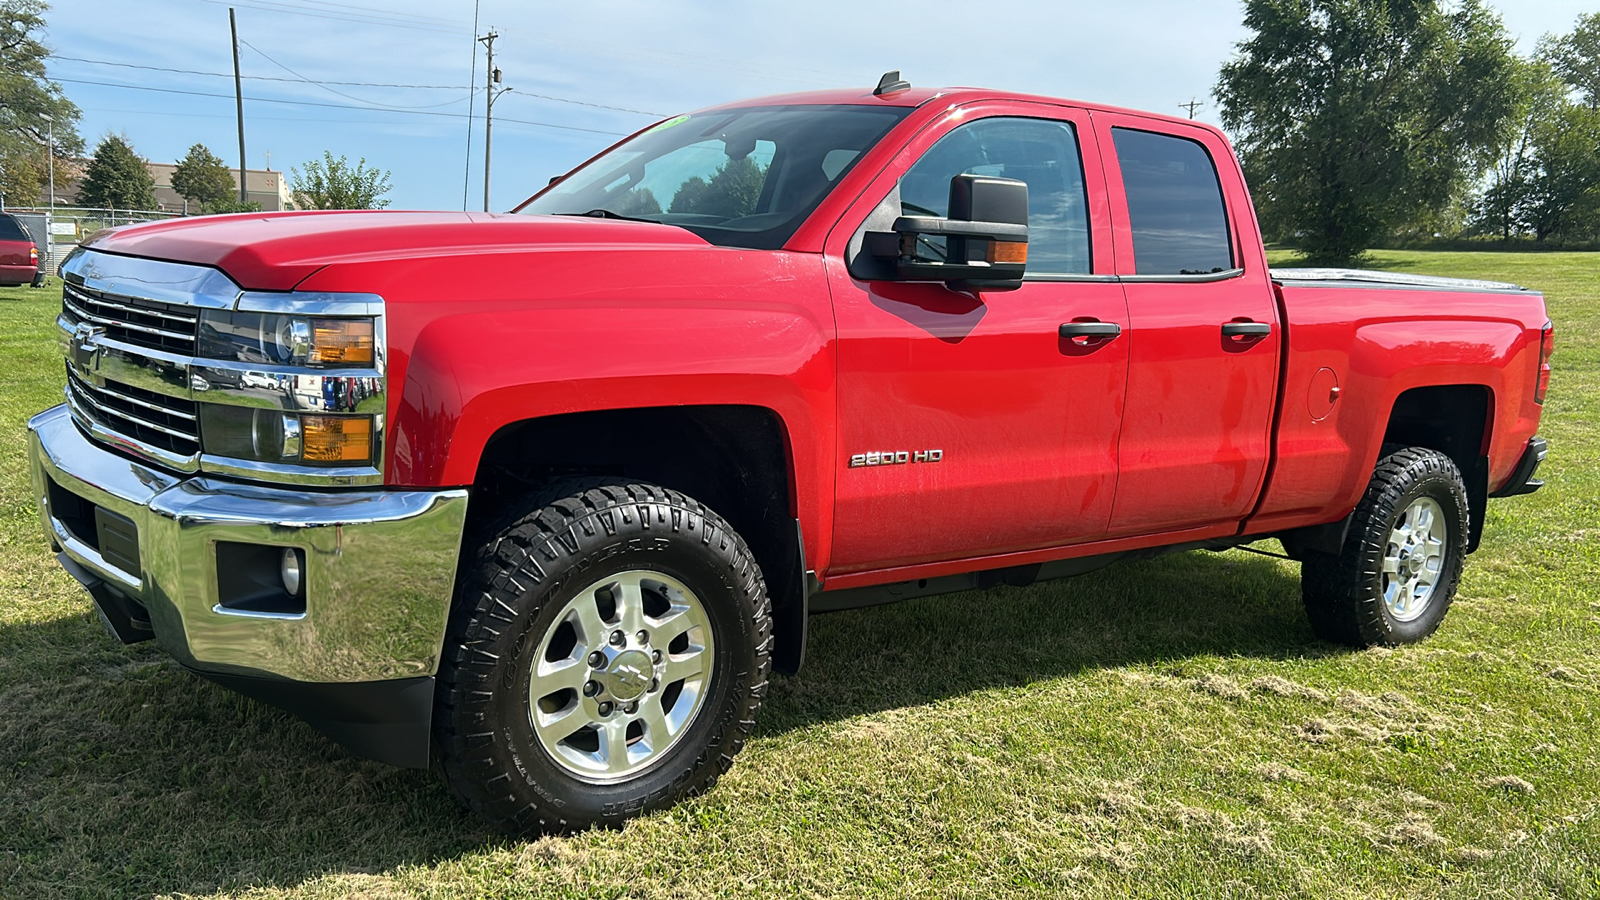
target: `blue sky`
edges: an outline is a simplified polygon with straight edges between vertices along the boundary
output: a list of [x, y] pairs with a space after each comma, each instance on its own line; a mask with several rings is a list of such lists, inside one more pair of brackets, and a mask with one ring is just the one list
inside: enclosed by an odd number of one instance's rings
[[[555, 3], [478, 0], [479, 33], [497, 29], [496, 62], [513, 91], [495, 102], [492, 208], [507, 210], [549, 179], [653, 118], [738, 98], [818, 88], [872, 86], [883, 71], [896, 68], [917, 85], [981, 85], [1177, 113], [1179, 103], [1198, 98], [1203, 120], [1216, 113], [1209, 96], [1218, 68], [1245, 36], [1238, 0], [1123, 0], [1119, 3], [1034, 0], [989, 4], [927, 0], [913, 4], [807, 0], [801, 3], [608, 0]], [[393, 172], [393, 209], [462, 209], [475, 3], [468, 0], [235, 0], [241, 39], [249, 167], [284, 170], [330, 150]], [[233, 166], [237, 160], [227, 3], [219, 0], [53, 0], [47, 37], [54, 53], [49, 70], [84, 111], [79, 130], [90, 144], [108, 132], [121, 132], [151, 161], [174, 161], [200, 141]], [[1600, 9], [1598, 0], [1503, 0], [1495, 5], [1524, 52], [1545, 32], [1569, 30], [1579, 14]], [[468, 208], [482, 208], [482, 92], [478, 93], [466, 196]]]

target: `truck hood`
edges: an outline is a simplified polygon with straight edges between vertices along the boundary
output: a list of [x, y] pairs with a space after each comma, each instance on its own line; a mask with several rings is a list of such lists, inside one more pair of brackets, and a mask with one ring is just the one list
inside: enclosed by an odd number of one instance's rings
[[474, 254], [520, 248], [609, 244], [636, 246], [708, 246], [703, 239], [681, 228], [653, 223], [581, 217], [444, 212], [320, 211], [193, 217], [116, 228], [98, 233], [82, 246], [102, 252], [216, 267], [246, 290], [288, 291], [329, 264], [457, 255], [465, 268]]

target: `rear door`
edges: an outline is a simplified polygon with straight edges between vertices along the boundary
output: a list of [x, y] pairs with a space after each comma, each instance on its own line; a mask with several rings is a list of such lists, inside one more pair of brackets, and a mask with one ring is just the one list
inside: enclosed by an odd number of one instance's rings
[[[1127, 340], [1075, 340], [1059, 336], [1061, 324], [1092, 320], [1127, 327], [1126, 306], [1111, 269], [1109, 214], [1098, 164], [1088, 117], [1079, 111], [1044, 104], [990, 103], [955, 110], [917, 135], [828, 238], [829, 278], [838, 326], [839, 433], [836, 520], [831, 573], [842, 573], [1059, 546], [1104, 535], [1116, 486], [1116, 452], [1127, 363]], [[951, 177], [965, 172], [1027, 181], [1030, 201], [1029, 275], [1019, 290], [962, 292], [938, 283], [909, 283], [853, 277], [846, 259], [869, 214], [890, 223], [898, 215], [946, 215]]]
[[1267, 465], [1281, 342], [1276, 303], [1248, 198], [1229, 146], [1211, 130], [1133, 116], [1094, 114], [1116, 222], [1117, 259], [1132, 322], [1126, 411], [1121, 434], [1117, 495], [1109, 535], [1153, 533], [1243, 519], [1257, 500]]

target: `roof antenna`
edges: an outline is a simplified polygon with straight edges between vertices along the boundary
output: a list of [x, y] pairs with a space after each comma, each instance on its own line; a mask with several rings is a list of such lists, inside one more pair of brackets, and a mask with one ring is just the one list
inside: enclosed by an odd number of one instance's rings
[[899, 70], [893, 70], [885, 73], [872, 93], [876, 96], [908, 90], [912, 87], [910, 82], [901, 79]]

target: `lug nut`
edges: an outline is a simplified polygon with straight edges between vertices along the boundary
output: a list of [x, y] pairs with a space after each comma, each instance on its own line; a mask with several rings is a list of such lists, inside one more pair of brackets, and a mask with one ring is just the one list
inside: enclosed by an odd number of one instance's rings
[[601, 716], [609, 716], [612, 712], [613, 704], [609, 702], [601, 702], [598, 706], [598, 711]]
[[600, 668], [604, 666], [605, 662], [605, 655], [599, 651], [593, 651], [588, 658], [588, 664], [593, 668]]
[[655, 650], [652, 654], [652, 660], [654, 664], [660, 664], [663, 659], [663, 654], [661, 650]]
[[613, 645], [620, 646], [625, 642], [626, 638], [623, 632], [619, 630], [613, 632], [610, 638], [610, 643]]
[[589, 697], [595, 697], [600, 691], [600, 685], [596, 682], [592, 681], [588, 681], [585, 685], [583, 689], [584, 696]]
[[660, 684], [659, 679], [652, 679], [649, 687], [649, 691], [653, 693], [659, 690]]
[[624, 708], [624, 711], [628, 714], [633, 714], [637, 712], [638, 707], [638, 703], [636, 701], [628, 703]]
[[636, 637], [639, 643], [643, 644], [647, 644], [649, 640], [649, 636], [648, 632], [644, 630], [640, 630], [637, 634]]

